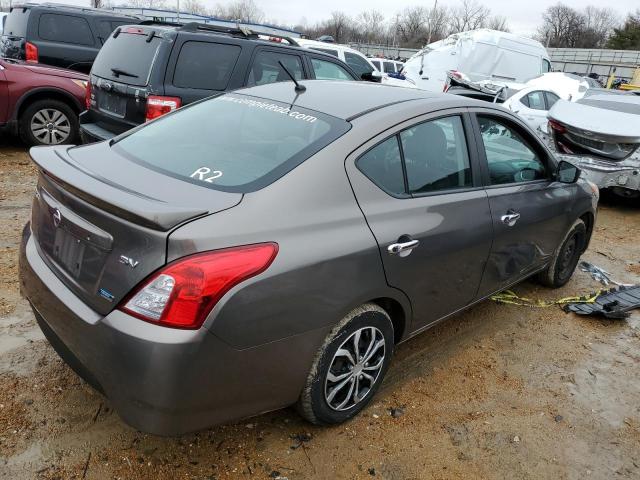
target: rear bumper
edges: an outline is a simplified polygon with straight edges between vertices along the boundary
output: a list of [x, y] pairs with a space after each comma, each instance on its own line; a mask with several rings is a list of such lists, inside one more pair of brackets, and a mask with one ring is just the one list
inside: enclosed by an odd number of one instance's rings
[[117, 134], [100, 126], [94, 119], [91, 111], [84, 111], [79, 116], [81, 140], [83, 144], [88, 144], [108, 140], [117, 136]]
[[245, 350], [234, 349], [205, 329], [194, 331], [170, 329], [143, 322], [116, 310], [103, 317], [89, 308], [70, 291], [44, 263], [27, 224], [23, 233], [20, 258], [20, 278], [22, 294], [29, 300], [44, 333], [61, 357], [84, 379], [106, 395], [125, 422], [142, 431], [162, 435], [171, 435], [197, 430], [211, 425], [284, 407], [296, 401], [303, 386], [315, 353], [327, 331], [315, 331]]
[[589, 157], [581, 157], [570, 160], [578, 166], [582, 171], [584, 177], [597, 185], [600, 189], [611, 188], [622, 188], [636, 191], [640, 190], [640, 159], [633, 161], [615, 162], [596, 159]]

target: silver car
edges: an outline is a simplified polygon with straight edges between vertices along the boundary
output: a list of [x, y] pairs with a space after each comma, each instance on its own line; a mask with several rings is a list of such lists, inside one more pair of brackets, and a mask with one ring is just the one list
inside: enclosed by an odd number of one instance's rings
[[579, 178], [580, 170], [568, 163], [559, 162], [519, 118], [499, 107], [457, 96], [369, 84], [315, 81], [296, 89], [290, 81], [247, 89], [198, 102], [109, 141], [82, 147], [38, 147], [30, 152], [40, 171], [30, 221], [24, 230], [20, 265], [21, 285], [47, 338], [65, 361], [85, 380], [106, 395], [122, 418], [137, 429], [167, 436], [296, 404], [303, 417], [317, 424], [335, 424], [351, 418], [366, 406], [381, 384], [397, 345], [449, 316], [533, 275], [552, 288], [568, 282], [594, 228], [598, 189]]

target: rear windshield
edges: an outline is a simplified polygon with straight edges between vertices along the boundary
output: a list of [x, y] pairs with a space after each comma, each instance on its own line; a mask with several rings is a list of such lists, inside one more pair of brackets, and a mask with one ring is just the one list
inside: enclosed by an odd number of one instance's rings
[[148, 35], [124, 33], [127, 27], [123, 27], [121, 32], [115, 39], [112, 35], [100, 50], [93, 65], [92, 74], [99, 77], [136, 86], [144, 86], [148, 84], [151, 69], [161, 41], [160, 37], [154, 37], [148, 42]]
[[318, 112], [252, 96], [233, 94], [226, 94], [190, 106], [151, 123], [135, 132], [121, 138], [112, 146], [116, 151], [139, 163], [177, 178], [199, 185], [219, 190], [244, 193], [260, 189], [276, 180], [346, 132], [350, 127], [347, 122]]
[[30, 12], [30, 9], [18, 8], [14, 8], [6, 18], [6, 22], [4, 28], [3, 35], [11, 35], [21, 37], [26, 37], [27, 25]]

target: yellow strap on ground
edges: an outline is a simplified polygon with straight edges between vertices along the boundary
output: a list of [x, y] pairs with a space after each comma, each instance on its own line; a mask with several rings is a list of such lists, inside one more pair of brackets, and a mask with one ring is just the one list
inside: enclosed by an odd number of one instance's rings
[[555, 300], [545, 301], [547, 300], [531, 299], [526, 297], [522, 297], [510, 290], [505, 291], [491, 296], [490, 299], [498, 303], [525, 306], [537, 308], [543, 308], [571, 303], [594, 303], [599, 295], [605, 291], [603, 290], [584, 296], [578, 296], [566, 297]]

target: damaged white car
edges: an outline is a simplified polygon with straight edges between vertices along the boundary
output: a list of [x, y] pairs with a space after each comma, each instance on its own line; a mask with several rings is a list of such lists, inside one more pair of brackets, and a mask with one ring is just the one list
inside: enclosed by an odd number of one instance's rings
[[593, 94], [574, 102], [559, 100], [548, 113], [551, 136], [557, 150], [563, 158], [579, 166], [586, 177], [602, 189], [610, 189], [618, 195], [631, 198], [640, 197], [640, 97], [632, 95]]

